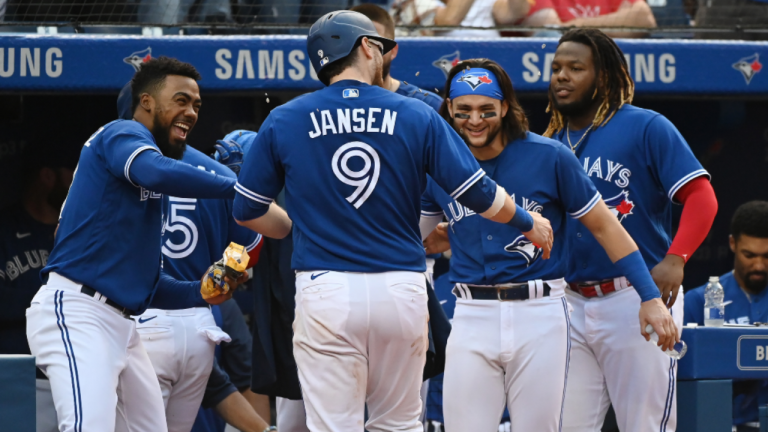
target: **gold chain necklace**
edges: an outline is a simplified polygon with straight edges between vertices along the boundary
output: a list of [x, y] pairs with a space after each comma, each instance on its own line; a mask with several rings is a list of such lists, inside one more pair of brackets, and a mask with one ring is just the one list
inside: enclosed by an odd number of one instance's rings
[[567, 125], [567, 134], [566, 132], [568, 143], [573, 153], [575, 154], [575, 151], [578, 146], [586, 137], [593, 127], [594, 123], [589, 126], [589, 127], [582, 136], [578, 142], [574, 145], [571, 142], [570, 135], [569, 122]]

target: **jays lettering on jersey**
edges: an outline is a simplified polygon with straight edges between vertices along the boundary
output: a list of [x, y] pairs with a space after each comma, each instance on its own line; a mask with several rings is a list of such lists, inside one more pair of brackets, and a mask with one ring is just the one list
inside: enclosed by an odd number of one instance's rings
[[[569, 249], [562, 246], [553, 248], [550, 261], [541, 260], [541, 249], [535, 246], [516, 228], [487, 220], [458, 203], [431, 180], [423, 196], [422, 214], [429, 215], [444, 213], [450, 222], [449, 236], [452, 249], [450, 272], [451, 282], [485, 285], [515, 282], [519, 283], [537, 279], [547, 280], [565, 277]], [[486, 173], [505, 189], [522, 208], [540, 213], [550, 221], [556, 239], [566, 238], [566, 212], [573, 218], [579, 218], [591, 210], [600, 201], [600, 194], [582, 170], [576, 157], [559, 142], [528, 132], [524, 139], [518, 139], [508, 144], [496, 158], [478, 162]]]
[[[202, 199], [169, 197], [164, 197], [165, 221], [162, 239], [163, 271], [175, 279], [185, 281], [198, 281], [205, 270], [214, 262], [221, 258], [223, 252], [230, 242], [235, 242], [246, 247], [249, 252], [258, 245], [263, 236], [237, 224], [232, 216], [233, 199]], [[182, 161], [200, 169], [235, 179], [236, 175], [230, 169], [199, 151], [188, 146]], [[207, 304], [200, 297], [201, 305]]]
[[[482, 211], [489, 209], [496, 194], [496, 184], [486, 176], [460, 138], [428, 105], [378, 87], [351, 80], [343, 80], [318, 91], [296, 99], [272, 111], [262, 126], [251, 151], [247, 155], [236, 189], [234, 215], [237, 220], [250, 220], [262, 215], [285, 184], [287, 211], [294, 223], [294, 251], [292, 267], [298, 270], [329, 270], [362, 272], [405, 271], [425, 271], [425, 258], [419, 228], [420, 196], [425, 187], [427, 173], [447, 191]], [[345, 93], [359, 96], [344, 98]]]
[[[700, 176], [709, 176], [695, 157], [684, 139], [670, 121], [658, 113], [629, 105], [624, 105], [606, 125], [592, 129], [576, 151], [584, 170], [594, 183], [608, 206], [637, 244], [649, 269], [659, 263], [665, 256], [671, 243], [671, 205], [675, 193], [688, 182]], [[567, 282], [593, 281], [621, 276], [590, 232], [576, 220], [568, 222], [569, 226], [567, 242], [573, 258], [569, 263]], [[586, 130], [571, 131], [570, 141], [574, 144], [581, 139]], [[562, 130], [555, 138], [567, 145], [568, 139]]]

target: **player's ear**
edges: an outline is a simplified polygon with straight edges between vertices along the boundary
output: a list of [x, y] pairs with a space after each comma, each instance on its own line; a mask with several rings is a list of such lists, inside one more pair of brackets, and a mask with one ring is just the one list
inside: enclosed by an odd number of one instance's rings
[[730, 250], [734, 253], [736, 253], [736, 241], [733, 236], [734, 235], [729, 235], [729, 242]]
[[509, 105], [507, 101], [508, 100], [502, 100], [501, 103], [501, 113], [500, 118], [503, 119], [506, 115], [509, 109]]
[[140, 107], [146, 111], [147, 112], [151, 112], [154, 107], [154, 98], [148, 93], [142, 93], [140, 97]]
[[391, 56], [391, 60], [393, 60], [397, 57], [399, 49], [399, 45], [395, 45], [395, 47], [391, 49], [389, 53]]
[[445, 102], [448, 109], [450, 118], [454, 118], [454, 113], [452, 103], [450, 98], [445, 98]]
[[363, 37], [359, 48], [362, 48], [364, 54], [366, 58], [371, 59], [373, 59], [374, 56], [373, 49], [375, 49], [370, 46], [373, 44], [369, 44], [369, 40], [367, 37]]

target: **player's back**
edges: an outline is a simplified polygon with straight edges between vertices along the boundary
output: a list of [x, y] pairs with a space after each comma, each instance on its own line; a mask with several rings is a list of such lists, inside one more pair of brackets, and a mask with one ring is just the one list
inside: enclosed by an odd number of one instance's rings
[[161, 210], [162, 196], [134, 184], [129, 177], [130, 166], [135, 157], [143, 151], [159, 151], [149, 130], [138, 122], [116, 120], [99, 129], [84, 145], [69, 193], [63, 206], [53, 249], [42, 274], [56, 272], [76, 282], [90, 286], [126, 308], [137, 310], [145, 306], [157, 278], [160, 260], [158, 243], [162, 226]]
[[265, 171], [262, 165], [244, 167], [237, 189], [241, 194], [252, 199], [274, 198], [281, 184], [258, 189], [270, 177], [285, 178], [287, 211], [294, 222], [294, 247], [293, 268], [299, 270], [329, 270], [362, 272], [407, 271], [425, 271], [424, 254], [419, 232], [420, 196], [425, 187], [427, 171], [458, 196], [483, 175], [463, 142], [427, 104], [357, 81], [339, 81], [324, 89], [297, 99], [273, 111], [262, 127], [255, 143], [261, 157], [270, 157], [275, 172], [255, 173], [256, 169]]
[[[177, 280], [191, 281], [198, 280], [209, 266], [220, 258], [230, 241], [241, 243], [249, 250], [256, 246], [262, 236], [236, 224], [232, 216], [232, 199], [203, 199], [168, 197], [164, 199], [164, 211], [165, 221], [162, 240], [162, 250], [164, 257], [163, 270]], [[181, 161], [207, 171], [231, 178], [236, 178], [235, 172], [192, 147], [188, 147]]]

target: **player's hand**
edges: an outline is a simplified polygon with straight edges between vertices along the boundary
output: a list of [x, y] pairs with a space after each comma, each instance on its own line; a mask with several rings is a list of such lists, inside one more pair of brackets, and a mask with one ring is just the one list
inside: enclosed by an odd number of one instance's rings
[[672, 349], [675, 343], [679, 341], [678, 330], [669, 311], [660, 298], [656, 298], [641, 303], [639, 315], [641, 333], [646, 340], [650, 341], [650, 336], [645, 330], [646, 326], [650, 324], [659, 337], [657, 345], [664, 351]]
[[235, 290], [230, 290], [226, 293], [222, 293], [213, 297], [204, 298], [207, 303], [211, 305], [219, 305], [232, 298], [234, 291]]
[[651, 275], [655, 282], [661, 293], [661, 300], [670, 309], [675, 302], [684, 276], [684, 268], [685, 262], [683, 258], [679, 256], [669, 254], [657, 265], [651, 271]]
[[239, 286], [239, 285], [244, 283], [248, 281], [249, 277], [247, 272], [243, 272], [243, 273], [239, 278], [235, 279], [231, 279], [230, 277], [226, 276], [224, 278], [225, 282], [227, 283], [230, 288], [230, 292], [236, 290]]
[[243, 162], [244, 155], [243, 150], [240, 144], [233, 140], [218, 140], [214, 147], [217, 153], [213, 156], [215, 160], [225, 165], [233, 171], [238, 176]]
[[554, 235], [551, 226], [550, 221], [537, 212], [529, 212], [533, 219], [534, 223], [532, 230], [522, 233], [535, 245], [543, 249], [542, 259], [549, 259], [551, 250], [553, 246]]
[[448, 234], [448, 223], [443, 222], [437, 225], [437, 226], [423, 242], [425, 250], [428, 255], [445, 252], [445, 251], [450, 250], [450, 246]]

